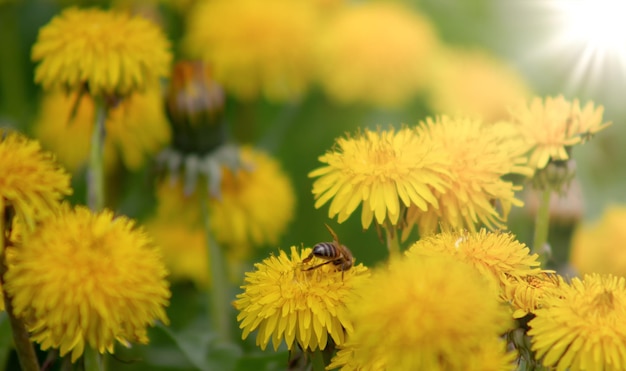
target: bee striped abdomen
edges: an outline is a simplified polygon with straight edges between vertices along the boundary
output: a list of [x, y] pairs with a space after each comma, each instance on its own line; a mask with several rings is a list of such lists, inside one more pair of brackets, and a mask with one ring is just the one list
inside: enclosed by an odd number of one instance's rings
[[329, 259], [334, 258], [339, 256], [337, 249], [333, 243], [329, 242], [323, 242], [316, 244], [313, 248], [312, 254], [317, 257]]

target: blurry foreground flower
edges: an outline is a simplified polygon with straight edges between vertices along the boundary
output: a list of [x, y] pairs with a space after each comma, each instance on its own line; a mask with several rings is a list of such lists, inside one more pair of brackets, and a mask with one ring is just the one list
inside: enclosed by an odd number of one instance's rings
[[69, 90], [81, 90], [85, 84], [91, 95], [124, 96], [157, 83], [159, 78], [168, 74], [172, 57], [169, 51], [169, 43], [159, 28], [151, 22], [140, 17], [131, 17], [126, 14], [96, 9], [69, 8], [56, 17], [39, 31], [38, 38], [32, 50], [32, 60], [40, 62], [35, 72], [35, 80], [42, 83], [45, 89], [62, 86]]
[[613, 274], [619, 276], [626, 276], [626, 230], [624, 227], [626, 224], [626, 207], [622, 206], [612, 206], [605, 211], [601, 219], [593, 223], [580, 225], [576, 230], [572, 238], [571, 261], [573, 266], [577, 269], [580, 274], [600, 273], [601, 274]]
[[626, 278], [617, 276], [593, 274], [587, 275], [582, 279], [573, 278], [570, 285], [562, 285], [559, 291], [559, 296], [552, 296], [546, 299], [544, 307], [535, 311], [536, 317], [529, 322], [530, 329], [528, 333], [532, 338], [532, 348], [544, 366], [558, 370], [622, 370], [626, 368]]
[[[155, 155], [170, 139], [170, 131], [164, 111], [160, 89], [153, 88], [141, 93], [134, 93], [116, 107], [109, 110], [105, 128], [107, 134], [105, 140], [105, 164], [108, 171], [113, 170], [117, 162], [121, 159], [125, 166], [133, 171], [139, 169], [151, 155]], [[55, 152], [62, 163], [72, 172], [78, 171], [87, 161], [91, 147], [90, 140], [94, 124], [95, 109], [93, 99], [85, 94], [77, 101], [78, 93], [66, 94], [61, 91], [55, 91], [44, 96], [38, 118], [35, 124], [34, 131], [37, 138], [41, 140], [43, 146]], [[75, 104], [78, 104], [75, 114], [71, 114]]]
[[512, 362], [512, 355], [506, 353], [506, 344], [498, 338], [509, 326], [508, 311], [498, 300], [498, 296], [492, 285], [471, 266], [448, 257], [420, 257], [414, 256], [390, 261], [388, 266], [372, 273], [371, 279], [364, 285], [360, 285], [355, 291], [355, 300], [349, 302], [349, 312], [353, 321], [354, 332], [349, 335], [346, 347], [354, 349], [354, 362], [366, 369], [382, 364], [389, 370], [464, 370], [472, 364], [475, 370], [483, 370], [495, 363], [501, 367]]
[[510, 106], [526, 101], [530, 91], [520, 74], [495, 57], [477, 50], [466, 50], [444, 49], [437, 57], [438, 62], [429, 77], [428, 101], [435, 112], [448, 114], [454, 116], [461, 115], [481, 119], [488, 123], [508, 118]]
[[424, 86], [432, 53], [435, 49], [436, 39], [435, 32], [427, 20], [407, 7], [391, 2], [368, 2], [349, 5], [330, 22], [326, 31], [322, 33], [317, 52], [320, 82], [331, 97], [341, 102], [363, 102], [383, 107], [396, 107], [405, 104]]
[[439, 189], [432, 189], [440, 207], [426, 210], [414, 207], [409, 208], [407, 218], [409, 225], [417, 225], [422, 236], [436, 232], [440, 228], [445, 231], [467, 229], [473, 232], [480, 223], [491, 230], [504, 227], [509, 212], [512, 206], [522, 206], [523, 202], [515, 197], [515, 191], [521, 190], [521, 186], [515, 186], [512, 182], [503, 180], [503, 176], [509, 174], [526, 174], [530, 175], [531, 171], [525, 166], [524, 149], [520, 142], [511, 139], [511, 134], [507, 127], [496, 125], [488, 125], [479, 120], [466, 118], [452, 118], [443, 116], [433, 119], [429, 118], [418, 127], [418, 135], [427, 137], [449, 156], [449, 165], [442, 170], [450, 175], [447, 189], [443, 192]]
[[70, 175], [56, 163], [54, 156], [50, 153], [42, 151], [40, 144], [36, 141], [28, 139], [19, 133], [0, 131], [0, 194], [2, 210], [8, 205], [13, 207], [18, 218], [25, 222], [27, 226], [33, 227], [35, 221], [46, 217], [52, 210], [56, 208], [63, 197], [72, 193], [70, 186]]
[[512, 118], [529, 148], [529, 166], [537, 170], [543, 169], [551, 161], [565, 161], [569, 159], [571, 147], [576, 144], [583, 143], [594, 134], [610, 125], [610, 122], [602, 123], [603, 106], [595, 107], [590, 101], [581, 108], [578, 98], [569, 103], [562, 95], [557, 97], [548, 97], [543, 100], [537, 97], [531, 100], [527, 106], [519, 107], [512, 110]]
[[94, 214], [85, 207], [77, 207], [74, 211], [64, 204], [58, 215], [45, 220], [34, 233], [26, 239], [22, 245], [15, 249], [15, 256], [5, 277], [6, 289], [12, 299], [15, 315], [24, 318], [33, 340], [41, 344], [43, 350], [50, 348], [59, 349], [61, 356], [71, 352], [72, 363], [81, 356], [86, 345], [101, 353], [113, 353], [116, 340], [127, 346], [129, 342], [148, 343], [146, 327], [158, 320], [167, 323], [165, 308], [169, 301], [170, 293], [166, 279], [166, 272], [159, 253], [143, 230], [136, 228], [133, 221], [123, 216], [116, 217], [109, 211]]
[[250, 0], [218, 0], [199, 4], [190, 14], [185, 44], [192, 57], [202, 59], [214, 67], [217, 81], [229, 92], [241, 99], [252, 99], [262, 96], [274, 101], [285, 101], [299, 97], [304, 93], [312, 76], [311, 49], [316, 30], [316, 11], [311, 1], [273, 0], [264, 1]]
[[275, 351], [283, 340], [290, 351], [296, 342], [304, 351], [324, 350], [331, 338], [336, 345], [342, 345], [345, 340], [345, 331], [352, 331], [352, 322], [345, 302], [350, 298], [353, 288], [367, 277], [367, 268], [360, 264], [345, 271], [338, 270], [333, 264], [327, 264], [312, 270], [305, 270], [301, 260], [311, 253], [310, 247], [300, 251], [292, 245], [290, 255], [281, 250], [278, 256], [272, 256], [255, 265], [255, 271], [246, 273], [245, 283], [241, 288], [245, 291], [238, 295], [234, 305], [239, 311], [237, 319], [243, 332], [242, 336], [244, 340], [253, 330], [258, 330], [256, 344], [264, 350], [271, 339]]
[[530, 275], [534, 275], [540, 272], [538, 254], [530, 254], [530, 249], [522, 243], [518, 242], [513, 234], [497, 232], [493, 233], [482, 229], [477, 232], [465, 232], [443, 233], [423, 238], [413, 244], [407, 252], [407, 256], [413, 256], [417, 258], [431, 256], [438, 256], [443, 253], [456, 259], [470, 264], [488, 279], [492, 279], [503, 289], [508, 279], [514, 278], [518, 279]]
[[312, 191], [316, 200], [315, 207], [319, 208], [331, 200], [329, 211], [329, 218], [338, 217], [338, 223], [344, 222], [358, 207], [362, 205], [361, 221], [364, 229], [368, 229], [375, 216], [376, 224], [389, 223], [394, 226], [402, 222], [401, 217], [405, 208], [414, 207], [422, 211], [440, 206], [433, 192], [445, 192], [448, 166], [446, 155], [435, 149], [432, 143], [422, 137], [417, 136], [413, 130], [405, 128], [396, 132], [392, 129], [384, 131], [372, 131], [366, 130], [355, 137], [337, 138], [335, 149], [318, 158], [324, 166], [309, 173], [309, 177], [318, 178], [314, 182]]

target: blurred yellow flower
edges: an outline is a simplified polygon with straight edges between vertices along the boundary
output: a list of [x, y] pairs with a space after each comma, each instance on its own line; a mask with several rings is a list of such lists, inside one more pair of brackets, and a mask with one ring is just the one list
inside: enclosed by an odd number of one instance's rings
[[481, 119], [489, 123], [509, 118], [509, 108], [513, 105], [526, 101], [530, 94], [530, 90], [520, 74], [504, 62], [489, 54], [478, 50], [468, 50], [447, 48], [441, 51], [436, 57], [438, 62], [429, 76], [428, 85], [428, 101], [434, 112], [456, 116], [461, 115]]
[[447, 185], [445, 180], [449, 166], [446, 156], [424, 137], [418, 137], [412, 129], [404, 128], [396, 131], [392, 129], [374, 131], [366, 130], [354, 137], [338, 138], [334, 149], [318, 158], [325, 165], [309, 173], [309, 177], [315, 178], [312, 191], [316, 200], [315, 207], [319, 208], [332, 199], [329, 210], [329, 218], [337, 216], [339, 224], [344, 221], [362, 204], [361, 222], [364, 229], [368, 229], [375, 216], [376, 224], [390, 223], [395, 226], [402, 221], [400, 217], [406, 208], [414, 207], [424, 211], [439, 205], [434, 192], [445, 192]]
[[388, 2], [366, 2], [349, 5], [331, 20], [322, 34], [316, 50], [320, 82], [331, 98], [343, 102], [363, 102], [377, 106], [389, 108], [397, 107], [406, 103], [424, 86], [430, 66], [429, 64], [437, 42], [435, 31], [425, 18], [411, 9], [398, 3]]
[[150, 235], [154, 240], [159, 242], [163, 255], [163, 260], [169, 272], [168, 280], [173, 281], [190, 281], [200, 287], [206, 287], [210, 285], [209, 257], [207, 252], [206, 231], [204, 228], [195, 227], [184, 223], [174, 221], [174, 215], [170, 220], [165, 220], [161, 217], [153, 218], [145, 222], [145, 228]]
[[[290, 180], [275, 160], [267, 154], [249, 147], [242, 147], [240, 151], [242, 166], [236, 170], [223, 166], [221, 170], [220, 197], [210, 197], [208, 201], [208, 215], [210, 232], [217, 244], [224, 248], [226, 257], [231, 267], [230, 271], [235, 275], [241, 261], [249, 256], [253, 247], [268, 245], [276, 245], [294, 215], [295, 203], [295, 195]], [[183, 182], [169, 178], [159, 182], [156, 186], [157, 207], [153, 217], [147, 222], [147, 227], [159, 240], [164, 252], [165, 261], [172, 273], [172, 279], [190, 279], [200, 285], [208, 284], [208, 264], [206, 231], [202, 213], [202, 197], [209, 197], [198, 192], [207, 192], [206, 187], [197, 187], [195, 192], [186, 193]]]
[[[356, 287], [353, 300], [348, 303], [354, 330], [348, 337], [347, 347], [354, 347], [357, 362], [366, 368], [382, 363], [390, 370], [464, 370], [469, 363], [479, 363], [481, 351], [489, 351], [491, 365], [497, 358], [506, 364], [512, 357], [506, 353], [506, 344], [498, 339], [510, 324], [509, 313], [499, 301], [497, 292], [490, 283], [468, 264], [443, 255], [438, 257], [405, 257], [391, 260], [387, 266], [373, 272], [367, 283]], [[484, 345], [497, 342], [497, 353]], [[485, 365], [476, 364], [476, 370], [483, 370]], [[475, 362], [469, 362], [473, 357], [477, 357]]]
[[15, 251], [15, 255], [5, 277], [6, 290], [11, 297], [15, 315], [24, 319], [31, 334], [31, 339], [41, 344], [43, 351], [51, 347], [59, 350], [61, 356], [71, 352], [72, 363], [81, 356], [86, 345], [101, 353], [113, 353], [116, 340], [127, 346], [129, 342], [148, 343], [146, 326], [159, 320], [167, 323], [165, 308], [169, 302], [170, 293], [165, 277], [167, 273], [158, 251], [143, 230], [136, 227], [133, 221], [123, 216], [115, 217], [110, 210], [95, 214], [83, 206], [72, 210], [66, 203], [57, 214], [45, 220]]
[[544, 366], [558, 370], [622, 370], [626, 368], [626, 278], [617, 276], [593, 274], [587, 275], [582, 279], [573, 278], [570, 285], [562, 285], [557, 295], [546, 298], [544, 307], [534, 311], [535, 317], [529, 323], [530, 329], [528, 333], [532, 338], [532, 348]]
[[32, 50], [32, 60], [40, 62], [35, 72], [35, 81], [41, 83], [45, 89], [61, 86], [71, 90], [82, 90], [84, 84], [92, 95], [103, 95], [124, 96], [157, 83], [159, 78], [168, 75], [172, 56], [169, 50], [170, 44], [159, 28], [147, 20], [140, 17], [131, 17], [126, 14], [96, 9], [86, 9], [70, 8], [65, 10], [40, 29], [37, 40]]
[[626, 223], [626, 206], [613, 206], [604, 211], [601, 219], [593, 223], [585, 223], [577, 227], [572, 237], [570, 259], [572, 264], [580, 274], [589, 274], [593, 273], [610, 274], [621, 276], [626, 276], [626, 231], [624, 227]]
[[217, 0], [198, 3], [197, 7], [190, 14], [185, 42], [185, 46], [192, 57], [203, 59], [214, 68], [216, 79], [227, 91], [244, 100], [254, 99], [261, 95], [272, 101], [286, 101], [295, 99], [304, 94], [313, 73], [312, 58], [312, 45], [316, 31], [317, 13], [311, 1], [275, 0], [260, 1], [254, 0]]
[[522, 206], [523, 202], [515, 197], [515, 191], [521, 190], [521, 186], [515, 186], [512, 182], [501, 179], [505, 175], [514, 173], [531, 175], [531, 170], [525, 166], [524, 149], [520, 142], [511, 139], [509, 130], [499, 125], [487, 125], [478, 119], [441, 117], [435, 119], [429, 118], [417, 128], [418, 135], [427, 137], [439, 146], [449, 156], [450, 162], [444, 169], [450, 175], [447, 190], [432, 189], [440, 207], [425, 210], [410, 206], [407, 213], [407, 220], [410, 225], [417, 224], [422, 237], [440, 230], [460, 230], [465, 228], [473, 232], [479, 223], [492, 230], [505, 227], [505, 222], [512, 206]]
[[[110, 171], [114, 169], [120, 159], [128, 169], [137, 170], [143, 165], [149, 156], [154, 155], [170, 140], [171, 133], [164, 110], [160, 89], [148, 89], [143, 92], [133, 94], [109, 111], [106, 123], [105, 156], [106, 169]], [[68, 95], [59, 90], [45, 95], [42, 101], [40, 111], [33, 130], [36, 137], [41, 141], [43, 146], [55, 152], [61, 162], [72, 172], [78, 171], [88, 161], [95, 111], [93, 100], [89, 95], [83, 95], [77, 103], [78, 93]], [[74, 117], [71, 113], [76, 103], [78, 104]]]
[[303, 349], [309, 351], [325, 349], [330, 338], [337, 346], [344, 343], [346, 331], [352, 331], [352, 324], [346, 304], [355, 286], [359, 285], [368, 276], [368, 269], [361, 264], [344, 271], [338, 270], [334, 264], [327, 264], [313, 270], [305, 270], [301, 261], [311, 253], [311, 248], [298, 249], [292, 245], [289, 255], [281, 250], [278, 256], [272, 256], [255, 265], [255, 271], [247, 273], [243, 288], [244, 292], [238, 295], [234, 305], [239, 311], [237, 318], [243, 331], [243, 340], [253, 331], [258, 329], [256, 344], [264, 350], [271, 339], [274, 349], [277, 350], [283, 339], [290, 350], [296, 342]]
[[56, 208], [63, 197], [72, 193], [69, 174], [56, 163], [55, 158], [51, 153], [42, 151], [39, 142], [27, 138], [19, 133], [0, 130], [0, 182], [0, 209], [4, 214], [4, 210], [8, 205], [13, 208], [18, 218], [25, 223], [31, 230], [37, 220], [44, 218]]
[[525, 244], [518, 242], [513, 234], [498, 232], [492, 233], [482, 229], [477, 232], [462, 232], [442, 233], [422, 238], [411, 246], [406, 255], [419, 257], [426, 256], [438, 256], [442, 253], [469, 264], [474, 267], [488, 279], [494, 280], [503, 290], [508, 280], [513, 278], [520, 279], [526, 276], [540, 274], [538, 254], [530, 254], [530, 250]]
[[243, 253], [245, 246], [276, 245], [294, 216], [295, 208], [295, 192], [288, 176], [284, 173], [276, 159], [261, 151], [250, 147], [242, 147], [240, 153], [242, 166], [235, 170], [226, 167], [222, 167], [221, 197], [211, 199], [209, 206], [209, 217], [211, 230], [218, 244], [225, 245]]
[[592, 135], [609, 126], [610, 122], [602, 123], [603, 110], [602, 106], [595, 107], [592, 102], [588, 102], [581, 108], [579, 100], [575, 98], [571, 103], [562, 96], [548, 97], [543, 100], [537, 97], [533, 98], [527, 106], [513, 108], [511, 113], [513, 123], [517, 125], [519, 131], [529, 147], [529, 166], [537, 170], [545, 168], [549, 161], [564, 161], [569, 159], [569, 149], [574, 145], [583, 142]]

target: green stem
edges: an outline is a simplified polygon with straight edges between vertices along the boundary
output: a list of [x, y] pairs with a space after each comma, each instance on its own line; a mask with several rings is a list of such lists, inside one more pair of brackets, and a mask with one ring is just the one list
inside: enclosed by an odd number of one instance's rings
[[92, 211], [99, 211], [103, 209], [105, 204], [104, 162], [104, 151], [105, 127], [105, 123], [107, 115], [107, 105], [101, 97], [94, 97], [95, 111], [95, 120], [92, 133], [88, 173], [87, 171], [88, 205]]
[[389, 252], [390, 258], [395, 258], [399, 256], [401, 251], [398, 234], [394, 227], [387, 224], [385, 224], [384, 227], [386, 235], [387, 247]]
[[[3, 197], [0, 197], [0, 233], [3, 233], [0, 237], [0, 281], [2, 281], [2, 291], [4, 299], [5, 309], [9, 319], [16, 351], [22, 371], [39, 371], [40, 369], [33, 345], [30, 340], [28, 332], [24, 323], [21, 319], [15, 316], [13, 311], [12, 302], [5, 288], [4, 281], [4, 277], [7, 270], [6, 253], [5, 249], [7, 234], [5, 223], [5, 215], [6, 211]], [[12, 221], [8, 219], [7, 224], [10, 224]]]
[[309, 351], [308, 353], [310, 357], [311, 361], [312, 370], [315, 371], [323, 371], [326, 369], [326, 365], [323, 352], [318, 348], [318, 349], [312, 352]]
[[548, 243], [549, 225], [549, 215], [551, 191], [550, 188], [542, 191], [539, 207], [536, 214], [534, 236], [533, 249], [533, 253], [537, 253], [539, 256], [538, 260], [541, 262], [542, 266], [547, 262], [548, 258], [549, 250], [546, 245]]
[[0, 94], [3, 98], [4, 104], [0, 109], [4, 110], [10, 118], [14, 119], [23, 125], [28, 105], [27, 93], [26, 88], [30, 83], [25, 80], [26, 74], [24, 68], [27, 63], [21, 59], [23, 42], [19, 39], [22, 33], [19, 29], [17, 9], [18, 5], [9, 2], [0, 5], [0, 23], [2, 26], [0, 33], [0, 48], [3, 52], [0, 62]]
[[103, 371], [106, 369], [104, 365], [104, 360], [102, 355], [90, 346], [86, 346], [84, 350], [83, 356], [84, 362], [84, 371]]
[[209, 209], [209, 197], [206, 192], [202, 192], [202, 207], [206, 237], [208, 264], [211, 277], [211, 286], [209, 293], [210, 308], [214, 326], [220, 339], [225, 342], [231, 341], [230, 321], [231, 307], [230, 303], [231, 299], [228, 294], [229, 288], [226, 269], [227, 263], [222, 249], [213, 238], [210, 230]]

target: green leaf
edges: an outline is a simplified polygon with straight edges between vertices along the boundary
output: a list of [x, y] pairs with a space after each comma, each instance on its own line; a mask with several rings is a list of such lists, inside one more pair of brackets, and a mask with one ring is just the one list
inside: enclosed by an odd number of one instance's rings
[[[221, 370], [225, 371], [234, 370], [238, 360], [242, 355], [242, 351], [240, 347], [233, 343], [228, 343], [218, 340], [217, 334], [210, 329], [207, 325], [200, 323], [195, 323], [180, 332], [175, 333], [170, 329], [162, 325], [157, 326], [172, 339], [178, 348], [192, 365], [200, 370]], [[148, 357], [151, 361], [155, 361], [158, 356], [156, 355]]]
[[13, 345], [12, 334], [9, 321], [6, 312], [1, 312], [0, 315], [0, 370], [5, 370], [9, 356], [11, 349], [12, 351]]

